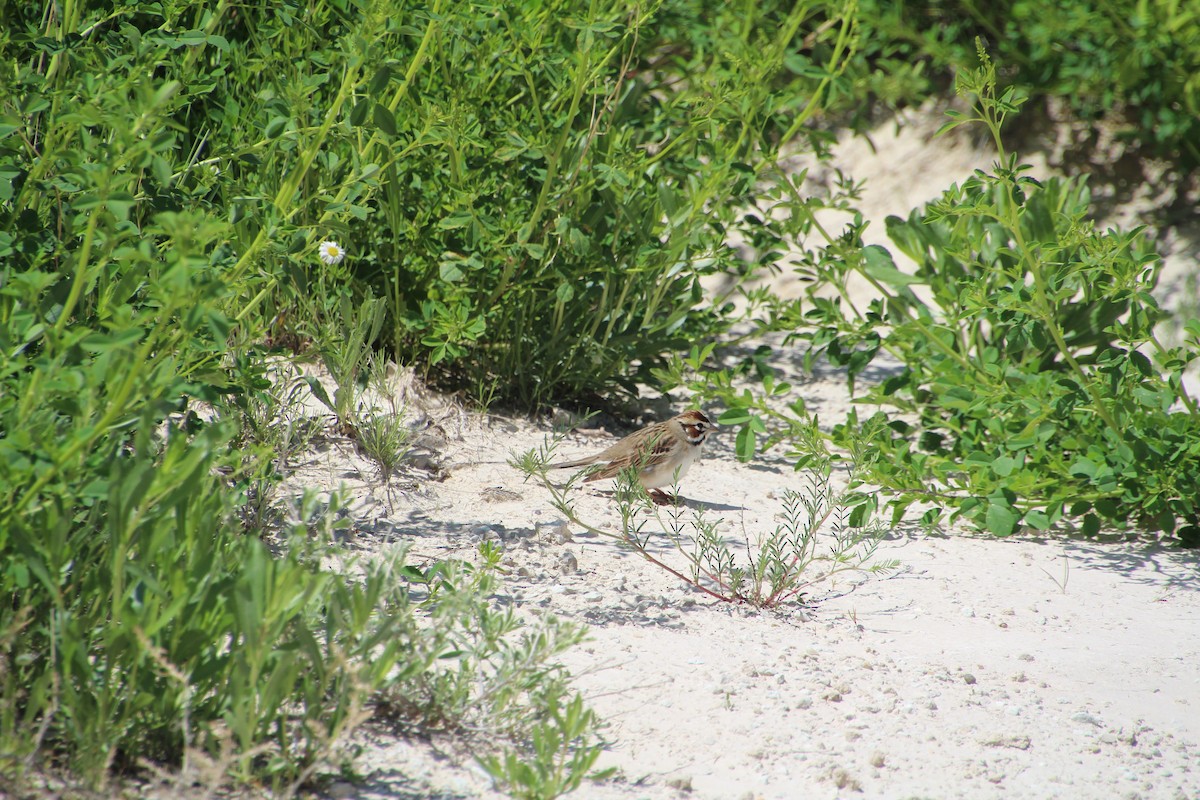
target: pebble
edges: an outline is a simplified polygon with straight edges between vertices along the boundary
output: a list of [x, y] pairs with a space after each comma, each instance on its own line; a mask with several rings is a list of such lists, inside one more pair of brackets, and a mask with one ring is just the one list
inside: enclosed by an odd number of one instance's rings
[[557, 565], [560, 572], [565, 575], [573, 574], [579, 571], [577, 556], [568, 550], [561, 553], [558, 558]]
[[342, 800], [356, 796], [358, 792], [357, 788], [352, 783], [341, 781], [336, 781], [327, 788], [326, 792], [327, 796], [333, 800]]
[[681, 776], [677, 778], [667, 779], [666, 784], [671, 787], [685, 793], [691, 793], [693, 790], [692, 776]]
[[603, 596], [600, 592], [596, 591], [585, 593], [582, 597], [583, 600], [589, 602], [598, 602], [602, 600]]
[[1071, 720], [1077, 722], [1092, 725], [1098, 727], [1103, 727], [1103, 723], [1097, 716], [1085, 711], [1081, 711], [1071, 715]]
[[569, 527], [566, 521], [560, 521], [552, 532], [555, 541], [560, 544], [564, 544], [573, 542], [573, 536]]

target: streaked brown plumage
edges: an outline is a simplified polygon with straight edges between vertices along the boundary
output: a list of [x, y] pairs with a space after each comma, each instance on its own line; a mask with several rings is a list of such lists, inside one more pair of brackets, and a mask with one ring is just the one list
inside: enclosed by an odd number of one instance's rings
[[678, 482], [701, 456], [703, 445], [710, 431], [719, 427], [702, 412], [691, 410], [664, 421], [646, 427], [624, 438], [598, 454], [587, 458], [551, 464], [550, 468], [572, 468], [600, 464], [606, 465], [588, 474], [586, 482], [616, 477], [622, 470], [637, 466], [639, 480], [658, 504], [672, 502], [672, 498], [660, 489]]

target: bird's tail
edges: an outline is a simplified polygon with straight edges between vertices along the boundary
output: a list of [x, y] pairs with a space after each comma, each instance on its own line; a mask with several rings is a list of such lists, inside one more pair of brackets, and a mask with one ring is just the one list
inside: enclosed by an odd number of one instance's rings
[[583, 467], [595, 463], [595, 458], [586, 458], [578, 460], [565, 462], [560, 462], [548, 465], [547, 469], [559, 469]]

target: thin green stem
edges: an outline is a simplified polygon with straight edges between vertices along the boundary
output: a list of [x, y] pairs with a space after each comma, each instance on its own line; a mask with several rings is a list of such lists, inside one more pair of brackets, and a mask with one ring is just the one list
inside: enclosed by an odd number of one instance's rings
[[100, 208], [96, 207], [89, 213], [81, 247], [76, 259], [75, 274], [70, 292], [56, 321], [54, 328], [56, 337], [61, 335], [81, 296], [84, 287], [87, 283], [88, 264], [100, 213]]

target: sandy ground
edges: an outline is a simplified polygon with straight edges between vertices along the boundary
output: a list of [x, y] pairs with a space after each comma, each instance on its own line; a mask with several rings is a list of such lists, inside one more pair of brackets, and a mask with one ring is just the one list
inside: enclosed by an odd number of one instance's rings
[[[321, 453], [292, 479], [303, 486], [349, 487], [364, 546], [381, 546], [405, 539], [420, 558], [470, 557], [485, 537], [502, 543], [510, 574], [503, 598], [524, 614], [551, 613], [589, 625], [590, 640], [566, 655], [578, 688], [607, 724], [601, 767], [617, 767], [616, 780], [583, 787], [576, 796], [590, 798], [1111, 798], [1199, 798], [1200, 782], [1200, 554], [1143, 542], [1018, 538], [998, 540], [959, 530], [932, 535], [904, 525], [890, 532], [876, 557], [899, 559], [900, 567], [885, 577], [856, 574], [812, 586], [807, 604], [782, 613], [757, 612], [712, 600], [607, 539], [572, 529], [568, 538], [546, 492], [505, 464], [512, 453], [542, 444], [550, 430], [522, 420], [458, 415], [433, 455], [447, 474], [387, 498], [368, 464], [343, 448]], [[962, 141], [929, 142], [939, 120], [929, 117], [894, 134], [890, 127], [876, 135], [874, 153], [860, 141], [849, 141], [839, 154], [855, 176], [869, 178], [863, 206], [873, 220], [907, 212], [990, 158]], [[327, 794], [342, 798], [498, 798], [479, 768], [438, 744], [404, 741], [367, 729], [359, 734], [361, 783], [334, 782]], [[691, 508], [703, 507], [735, 539], [753, 538], [777, 525], [784, 491], [804, 488], [806, 478], [773, 454], [739, 465], [729, 436], [717, 440], [681, 487]], [[840, 420], [849, 400], [836, 373], [806, 377], [796, 389], [815, 403], [823, 420]], [[578, 507], [586, 518], [611, 527], [617, 520], [608, 485], [598, 482], [579, 492]], [[564, 456], [594, 452], [613, 439], [572, 435], [561, 445]]]
[[[1197, 555], [1146, 544], [1017, 538], [1001, 541], [960, 532], [934, 536], [902, 528], [891, 533], [876, 557], [898, 559], [902, 566], [887, 577], [856, 575], [815, 585], [807, 606], [784, 613], [756, 612], [711, 600], [605, 538], [574, 531], [570, 541], [557, 541], [561, 519], [542, 490], [502, 463], [510, 450], [537, 447], [547, 433], [529, 424], [486, 420], [472, 430], [480, 444], [453, 448], [449, 479], [399, 500], [393, 515], [381, 490], [358, 496], [358, 512], [386, 514], [389, 529], [411, 541], [415, 552], [432, 557], [468, 557], [485, 537], [502, 542], [511, 571], [504, 599], [528, 614], [547, 612], [588, 624], [592, 636], [565, 657], [580, 689], [608, 724], [609, 747], [600, 765], [619, 767], [619, 781], [581, 789], [578, 796], [601, 798], [733, 798], [934, 797], [1195, 798], [1200, 796], [1200, 579]], [[738, 465], [726, 442], [718, 442], [682, 486], [689, 505], [723, 519], [731, 537], [773, 529], [785, 489], [803, 490], [805, 480], [780, 459]], [[371, 745], [360, 762], [368, 783], [338, 788], [337, 797], [493, 797], [479, 769], [422, 744], [368, 737]], [[577, 506], [585, 518], [612, 527], [618, 523], [607, 487], [581, 491]], [[564, 452], [590, 452], [597, 441], [577, 436], [564, 443]], [[344, 469], [337, 454], [327, 467]]]

